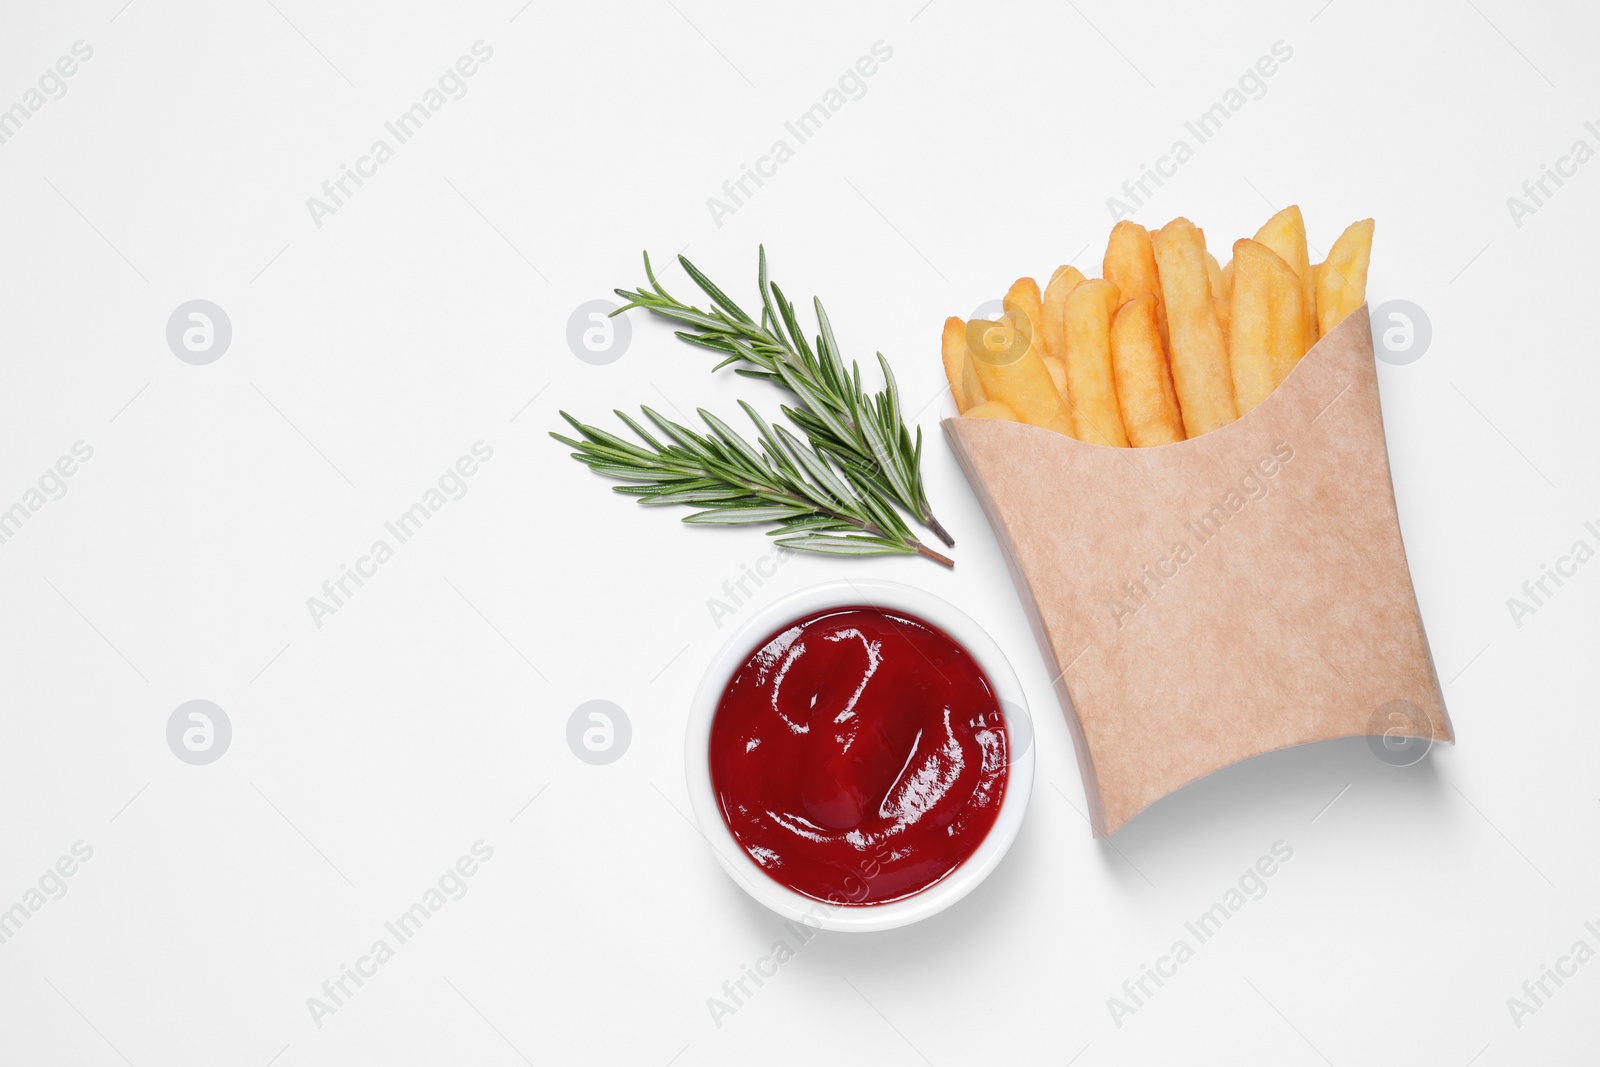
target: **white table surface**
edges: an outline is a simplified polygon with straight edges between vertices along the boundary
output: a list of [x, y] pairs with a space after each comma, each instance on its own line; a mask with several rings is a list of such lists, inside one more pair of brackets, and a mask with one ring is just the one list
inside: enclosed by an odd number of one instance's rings
[[[0, 19], [0, 109], [19, 102], [77, 41], [92, 50], [0, 146], [0, 510], [19, 502], [78, 441], [93, 452], [1, 547], [0, 910], [22, 903], [29, 917], [0, 947], [0, 1062], [21, 1064], [882, 1063], [1575, 1064], [1592, 1060], [1600, 963], [1584, 962], [1530, 1014], [1507, 1005], [1581, 941], [1600, 951], [1595, 643], [1600, 563], [1587, 563], [1533, 614], [1514, 620], [1506, 602], [1599, 523], [1594, 324], [1598, 163], [1586, 163], [1519, 219], [1506, 202], [1581, 139], [1598, 149], [1593, 8], [1490, 0], [1202, 5], [900, 3], [763, 8], [694, 0], [623, 5], [101, 1], [7, 4]], [[1106, 201], [1184, 137], [1195, 152], [1133, 217], [1152, 226], [1186, 213], [1222, 248], [1287, 202], [1302, 203], [1319, 252], [1353, 218], [1378, 218], [1369, 298], [1422, 307], [1434, 334], [1421, 359], [1378, 369], [1399, 507], [1415, 585], [1460, 742], [1407, 769], [1383, 764], [1358, 740], [1278, 754], [1217, 774], [1140, 816], [1110, 843], [1090, 839], [1071, 739], [992, 536], [938, 429], [939, 325], [1072, 258], [1093, 275], [1111, 219]], [[792, 295], [822, 295], [850, 355], [888, 354], [925, 435], [930, 496], [959, 543], [953, 573], [919, 560], [787, 560], [752, 596], [755, 604], [841, 573], [912, 582], [957, 602], [1008, 648], [1037, 713], [1038, 777], [1025, 829], [995, 876], [956, 908], [912, 929], [812, 940], [730, 1016], [707, 1005], [786, 934], [719, 869], [686, 817], [682, 738], [688, 696], [729, 627], [707, 604], [770, 550], [759, 532], [694, 530], [613, 494], [546, 436], [563, 408], [603, 423], [612, 407], [730, 411], [736, 395], [776, 403], [642, 317], [614, 363], [580, 361], [566, 342], [573, 309], [642, 281], [639, 252], [687, 253], [740, 298], [752, 298], [758, 242]], [[306, 606], [479, 440], [493, 458], [319, 627]], [[1280, 840], [1294, 858], [1131, 1016], [1107, 1005]], [[307, 1006], [480, 840], [493, 857], [331, 1015]], [[604, 767], [579, 761], [565, 740], [573, 709], [600, 698], [626, 710], [632, 743]], [[215, 363], [183, 363], [166, 343], [167, 318], [192, 298], [223, 308], [233, 340]], [[233, 733], [222, 759], [190, 766], [166, 742], [173, 709], [198, 698], [223, 708]], [[1293, 54], [1204, 145], [1185, 130], [1281, 40]], [[481, 40], [492, 53], [406, 144], [385, 130]], [[785, 130], [878, 43], [891, 54], [806, 144]], [[394, 153], [318, 220], [305, 202], [384, 137]], [[782, 138], [794, 152], [730, 214], [706, 204]]]

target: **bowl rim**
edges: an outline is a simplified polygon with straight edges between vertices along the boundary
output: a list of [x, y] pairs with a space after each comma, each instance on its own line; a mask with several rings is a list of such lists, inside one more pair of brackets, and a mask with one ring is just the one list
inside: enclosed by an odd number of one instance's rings
[[[760, 608], [731, 634], [706, 667], [692, 700], [685, 738], [685, 766], [689, 798], [700, 830], [728, 874], [752, 897], [783, 917], [820, 929], [859, 932], [891, 929], [913, 923], [940, 912], [971, 892], [1000, 862], [1019, 833], [1033, 787], [1035, 753], [1033, 724], [1021, 683], [996, 641], [964, 612], [946, 600], [917, 587], [879, 579], [835, 579], [794, 591]], [[786, 623], [832, 607], [866, 606], [909, 614], [936, 626], [966, 648], [986, 674], [1007, 718], [1009, 764], [1004, 797], [993, 824], [975, 851], [940, 881], [906, 898], [887, 903], [863, 905], [833, 904], [803, 895], [775, 881], [746, 853], [723, 818], [711, 780], [709, 743], [712, 724], [727, 682], [764, 640]]]

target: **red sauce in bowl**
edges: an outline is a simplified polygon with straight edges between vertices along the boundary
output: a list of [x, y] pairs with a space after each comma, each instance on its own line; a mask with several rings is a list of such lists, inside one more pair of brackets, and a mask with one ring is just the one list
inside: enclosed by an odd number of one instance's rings
[[805, 896], [838, 904], [877, 904], [904, 898], [938, 882], [971, 856], [993, 826], [1005, 792], [1009, 743], [998, 699], [976, 659], [944, 631], [908, 614], [869, 607], [840, 607], [803, 617], [766, 639], [731, 678], [718, 705], [710, 736], [710, 774], [724, 820], [748, 855], [773, 879]]

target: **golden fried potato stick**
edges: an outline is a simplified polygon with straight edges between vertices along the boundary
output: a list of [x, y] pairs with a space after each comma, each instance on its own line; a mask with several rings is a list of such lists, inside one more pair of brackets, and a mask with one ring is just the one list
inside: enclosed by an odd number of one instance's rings
[[1234, 264], [1232, 259], [1221, 268], [1220, 278], [1222, 295], [1213, 297], [1213, 306], [1223, 334], [1225, 347], [1228, 343], [1232, 310], [1231, 303]]
[[988, 398], [982, 383], [977, 374], [976, 367], [977, 360], [973, 358], [969, 351], [964, 361], [962, 371], [962, 384], [963, 394], [967, 399], [967, 407], [962, 409], [963, 413], [968, 409], [978, 404], [986, 402]]
[[1221, 266], [1213, 254], [1207, 251], [1205, 257], [1208, 282], [1212, 296], [1217, 299], [1226, 299], [1227, 289], [1224, 280]]
[[1254, 240], [1278, 255], [1294, 272], [1301, 287], [1303, 314], [1306, 324], [1307, 348], [1314, 344], [1318, 334], [1315, 307], [1315, 281], [1310, 265], [1305, 228], [1301, 211], [1297, 205], [1292, 205], [1276, 213], [1256, 233]]
[[972, 364], [987, 399], [1002, 401], [1011, 407], [1021, 421], [1075, 437], [1071, 410], [1058, 391], [1043, 360], [1041, 343], [1033, 334], [1031, 320], [1014, 313], [1006, 313], [997, 321], [977, 320], [968, 323], [968, 344]]
[[1183, 423], [1160, 335], [1156, 314], [1157, 300], [1153, 294], [1143, 294], [1126, 303], [1116, 312], [1111, 329], [1111, 356], [1118, 401], [1127, 435], [1134, 447], [1143, 447], [1172, 443], [1184, 439]]
[[1103, 261], [1103, 278], [1117, 286], [1123, 304], [1145, 294], [1152, 295], [1155, 299], [1158, 325], [1163, 346], [1167, 346], [1169, 335], [1168, 322], [1150, 235], [1144, 227], [1129, 220], [1122, 220], [1113, 227]]
[[1030, 277], [1018, 278], [1003, 297], [1002, 304], [1005, 312], [1023, 315], [1028, 319], [1033, 336], [1041, 335], [1042, 315], [1041, 311], [1042, 303], [1040, 290], [1035, 280]]
[[[1065, 366], [1066, 348], [1063, 314], [1066, 295], [1085, 279], [1083, 275], [1076, 267], [1064, 265], [1055, 270], [1045, 289], [1042, 297], [1041, 324], [1045, 353], [1058, 360]], [[1070, 406], [1070, 396], [1063, 389], [1063, 394], [1067, 397]]]
[[1235, 420], [1237, 414], [1225, 340], [1212, 297], [1203, 241], [1198, 230], [1186, 219], [1179, 217], [1155, 233], [1152, 239], [1170, 331], [1170, 366], [1187, 437], [1196, 437]]
[[1045, 364], [1057, 389], [1062, 395], [1064, 400], [1069, 398], [1068, 380], [1065, 363], [1051, 354], [1042, 357]]
[[964, 413], [965, 417], [984, 418], [1004, 421], [1021, 422], [1014, 410], [1007, 404], [1001, 401], [987, 401], [973, 407]]
[[1079, 269], [1071, 265], [1061, 265], [1053, 272], [1049, 280], [1051, 284], [1061, 283], [1066, 285], [1068, 291], [1086, 278]]
[[1278, 384], [1287, 378], [1312, 344], [1308, 334], [1303, 309], [1303, 297], [1300, 292], [1282, 293], [1281, 298], [1273, 310], [1274, 371]]
[[[1206, 257], [1208, 283], [1212, 296], [1213, 307], [1222, 334], [1225, 350], [1228, 346], [1229, 327], [1231, 316], [1230, 296], [1231, 284], [1229, 276], [1214, 255], [1207, 250]], [[1204, 238], [1204, 231], [1200, 230], [1202, 241]]]
[[958, 411], [963, 413], [972, 405], [968, 400], [963, 387], [963, 375], [967, 357], [966, 323], [962, 319], [952, 316], [945, 320], [941, 339], [942, 359], [947, 381]]
[[1079, 440], [1116, 447], [1129, 447], [1129, 442], [1122, 420], [1112, 368], [1110, 330], [1112, 317], [1120, 303], [1118, 288], [1108, 281], [1093, 279], [1076, 286], [1066, 298], [1064, 319], [1067, 347], [1066, 370], [1073, 417]]
[[1262, 243], [1246, 239], [1235, 242], [1232, 314], [1229, 332], [1229, 358], [1237, 408], [1241, 416], [1257, 406], [1286, 378], [1307, 347], [1303, 299], [1299, 278], [1284, 260]]
[[1347, 315], [1364, 302], [1374, 223], [1370, 218], [1349, 225], [1333, 245], [1325, 262], [1319, 265], [1316, 272], [1316, 300], [1319, 335], [1325, 335]]

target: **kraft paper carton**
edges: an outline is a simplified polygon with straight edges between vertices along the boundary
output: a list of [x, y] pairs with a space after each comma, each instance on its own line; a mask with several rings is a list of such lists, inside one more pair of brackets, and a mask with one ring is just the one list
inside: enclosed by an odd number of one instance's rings
[[1397, 518], [1379, 403], [1368, 312], [1363, 306], [1317, 343], [1269, 398], [1234, 423], [1200, 437], [1167, 446], [1119, 449], [1089, 444], [1029, 425], [982, 419], [946, 418], [943, 428], [1006, 554], [1072, 726], [1095, 835], [1108, 836], [1157, 799], [1217, 769], [1252, 756], [1307, 742], [1365, 734], [1454, 739], [1412, 586]]

